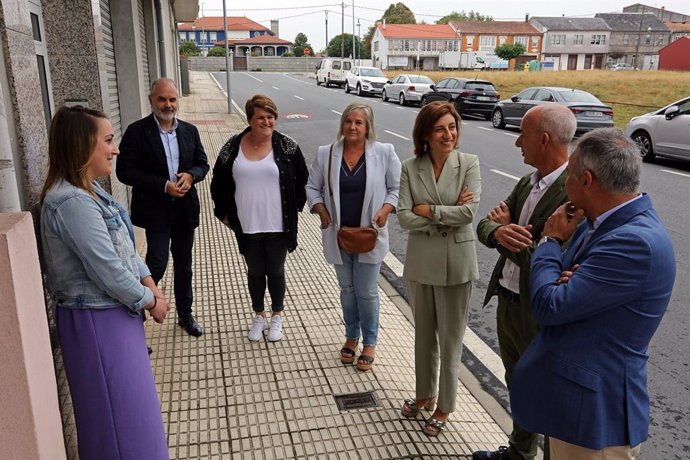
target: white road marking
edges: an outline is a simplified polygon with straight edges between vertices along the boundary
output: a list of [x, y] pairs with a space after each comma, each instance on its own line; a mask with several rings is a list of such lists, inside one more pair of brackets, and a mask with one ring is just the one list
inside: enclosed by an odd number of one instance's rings
[[490, 171], [503, 176], [507, 177], [516, 181], [518, 181], [521, 179], [518, 177], [495, 169], [491, 169]]
[[397, 277], [402, 278], [403, 274], [404, 265], [397, 259], [398, 258], [389, 251], [384, 258], [385, 263], [388, 267]]
[[[463, 341], [464, 346], [505, 386], [506, 385], [504, 377], [505, 370], [501, 359], [483, 340], [467, 326]], [[388, 267], [397, 277], [402, 278], [404, 266], [392, 253], [388, 252], [384, 258], [384, 262]]]
[[411, 140], [409, 138], [405, 137], [394, 132], [387, 130], [385, 130], [383, 131], [389, 134], [407, 141]]
[[665, 172], [671, 174], [677, 175], [685, 177], [690, 177], [690, 174], [682, 173], [680, 172], [663, 169], [662, 169], [659, 171]]
[[478, 126], [478, 129], [481, 129], [489, 131], [494, 131], [494, 129], [485, 127], [483, 126]]
[[246, 73], [245, 71], [245, 75], [246, 75], [262, 83], [264, 82], [260, 79], [254, 76], [249, 73]]
[[295, 95], [294, 95], [294, 97], [298, 99], [303, 101], [305, 99], [299, 96]]
[[280, 90], [281, 89], [275, 86], [272, 86], [272, 88], [276, 90]]
[[520, 136], [519, 135], [511, 133], [504, 133], [506, 132], [502, 133], [507, 136], [514, 137], [516, 138]]
[[335, 110], [331, 110], [332, 112], [340, 116], [342, 115], [342, 113]]

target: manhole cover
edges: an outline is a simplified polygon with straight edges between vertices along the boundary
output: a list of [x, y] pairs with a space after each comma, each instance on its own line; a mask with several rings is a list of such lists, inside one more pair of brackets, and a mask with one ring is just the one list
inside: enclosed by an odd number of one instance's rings
[[334, 395], [339, 411], [376, 407], [378, 402], [373, 391], [368, 391], [370, 392]]

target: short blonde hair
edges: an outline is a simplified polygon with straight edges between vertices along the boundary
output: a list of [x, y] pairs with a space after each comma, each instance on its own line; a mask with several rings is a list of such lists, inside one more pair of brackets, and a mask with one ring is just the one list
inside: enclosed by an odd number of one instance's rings
[[355, 102], [348, 105], [343, 112], [341, 116], [339, 130], [337, 136], [337, 142], [344, 138], [343, 128], [345, 121], [350, 114], [355, 111], [361, 111], [365, 114], [366, 130], [366, 136], [367, 142], [374, 142], [376, 139], [376, 135], [374, 125], [374, 116], [372, 108], [368, 105], [359, 102]]

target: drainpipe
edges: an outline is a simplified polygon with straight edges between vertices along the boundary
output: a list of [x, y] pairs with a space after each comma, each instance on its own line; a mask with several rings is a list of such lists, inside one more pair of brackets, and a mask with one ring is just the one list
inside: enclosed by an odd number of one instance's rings
[[166, 58], [163, 35], [163, 22], [161, 0], [154, 0], [154, 4], [156, 20], [156, 26], [158, 33], [158, 47], [160, 70], [160, 77], [167, 77]]

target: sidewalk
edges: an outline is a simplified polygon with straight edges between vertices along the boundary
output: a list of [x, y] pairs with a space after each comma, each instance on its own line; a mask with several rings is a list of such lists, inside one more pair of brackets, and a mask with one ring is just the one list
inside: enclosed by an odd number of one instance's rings
[[[151, 357], [162, 406], [171, 459], [295, 459], [299, 458], [378, 459], [401, 458], [470, 458], [473, 450], [492, 449], [506, 442], [506, 435], [462, 384], [458, 386], [457, 408], [439, 439], [429, 438], [421, 432], [423, 416], [410, 420], [399, 415], [403, 399], [414, 395], [413, 325], [381, 288], [381, 326], [374, 370], [364, 373], [339, 362], [339, 350], [345, 338], [335, 272], [322, 256], [318, 218], [303, 211], [299, 225], [299, 248], [288, 256], [286, 265], [287, 285], [284, 337], [280, 342], [251, 342], [245, 337], [253, 317], [246, 284], [245, 267], [231, 232], [213, 216], [209, 177], [199, 185], [202, 211], [194, 249], [194, 314], [206, 332], [198, 339], [187, 335], [177, 324], [173, 310], [162, 326], [147, 320], [146, 331], [154, 351]], [[208, 73], [191, 72], [192, 95], [181, 98], [180, 118], [198, 126], [212, 168], [219, 150], [230, 134], [242, 130], [246, 124], [239, 114], [227, 115], [226, 99]], [[373, 392], [377, 407], [340, 411], [333, 395]], [[160, 287], [171, 294], [172, 270], [170, 266]]]

